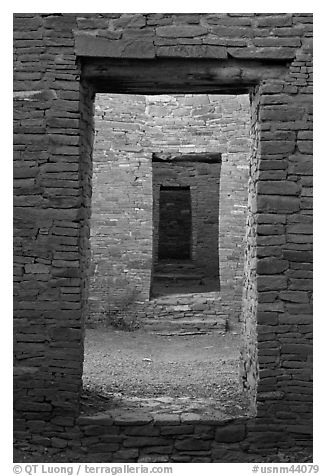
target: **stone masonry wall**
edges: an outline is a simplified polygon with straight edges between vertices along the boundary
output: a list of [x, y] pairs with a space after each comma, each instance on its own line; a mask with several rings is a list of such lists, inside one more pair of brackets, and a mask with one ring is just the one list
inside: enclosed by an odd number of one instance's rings
[[[154, 226], [153, 239], [153, 261], [156, 265], [158, 261], [158, 239], [159, 209], [160, 199], [159, 194], [161, 185], [166, 186], [189, 186], [191, 197], [191, 233], [192, 237], [191, 244], [191, 258], [195, 269], [200, 270], [206, 276], [219, 276], [218, 250], [219, 198], [219, 183], [221, 164], [212, 164], [191, 162], [191, 159], [176, 163], [165, 162], [153, 162], [153, 197], [154, 201], [153, 212], [153, 222]], [[217, 280], [216, 287], [216, 291], [220, 288]], [[244, 201], [248, 198], [244, 195]]]
[[[233, 322], [237, 322], [241, 307], [243, 278], [243, 261], [244, 229], [247, 210], [248, 190], [249, 151], [250, 141], [249, 135], [250, 123], [249, 100], [248, 95], [215, 95], [207, 94], [187, 95], [172, 97], [161, 96], [161, 104], [156, 104], [156, 96], [150, 96], [147, 110], [150, 117], [149, 126], [150, 136], [156, 149], [164, 152], [168, 146], [170, 152], [188, 153], [197, 152], [222, 153], [222, 162], [220, 172], [219, 203], [219, 254], [220, 288], [218, 308], [225, 319], [227, 317]], [[232, 232], [232, 241], [228, 238]]]
[[149, 299], [152, 259], [152, 191], [151, 154], [149, 150], [144, 151], [143, 142], [147, 140], [145, 133], [145, 96], [97, 95], [95, 109], [95, 122], [96, 132], [94, 148], [92, 213], [91, 228], [92, 268], [93, 275], [91, 281], [89, 306], [90, 314], [95, 319], [108, 309], [122, 306], [124, 301], [136, 293], [137, 300], [144, 302]]
[[[15, 437], [57, 448], [90, 445], [89, 432], [102, 434], [102, 428], [95, 416], [93, 428], [84, 429], [84, 422], [78, 420], [83, 354], [83, 322], [86, 282], [89, 190], [86, 186], [91, 168], [91, 106], [94, 92], [129, 92], [134, 87], [134, 93], [221, 93], [251, 92], [254, 122], [254, 150], [249, 162], [250, 187], [249, 196], [250, 212], [247, 223], [246, 263], [243, 317], [246, 332], [251, 338], [243, 353], [244, 380], [257, 396], [257, 417], [247, 420], [235, 459], [257, 452], [274, 452], [279, 448], [311, 445], [312, 427], [312, 15], [308, 13], [157, 14], [91, 13], [87, 14], [17, 13], [14, 17], [14, 297], [15, 361], [14, 396]], [[203, 434], [195, 440], [203, 450], [212, 444], [217, 450], [213, 461], [222, 461], [228, 457], [223, 453], [228, 432], [221, 431], [207, 445]], [[178, 73], [176, 89], [164, 90], [164, 82], [170, 78], [150, 73], [158, 70], [163, 63]], [[102, 80], [90, 67], [99, 60], [110, 60], [121, 73], [113, 78], [107, 69]], [[135, 71], [139, 62], [144, 60], [149, 67], [131, 83], [126, 76], [126, 64]], [[103, 458], [112, 459], [112, 439], [101, 437]], [[194, 441], [187, 442], [188, 429], [176, 422], [184, 442], [177, 444], [183, 449], [193, 447]], [[132, 443], [137, 451], [151, 445], [137, 437]], [[190, 451], [190, 462], [199, 457]], [[206, 425], [211, 429], [216, 426], [215, 421]], [[127, 448], [126, 433], [121, 434]], [[79, 300], [71, 300], [72, 295], [80, 296]]]
[[[215, 262], [215, 274], [218, 274], [218, 258], [220, 262], [220, 284], [221, 292], [210, 297], [209, 301], [202, 295], [199, 315], [205, 320], [205, 308], [209, 309], [208, 317], [219, 316], [219, 323], [223, 328], [226, 319], [234, 323], [238, 322], [241, 306], [243, 275], [243, 251], [247, 202], [247, 193], [249, 141], [249, 96], [183, 95], [140, 96], [130, 95], [97, 95], [95, 123], [96, 137], [94, 148], [94, 163], [91, 237], [94, 275], [91, 282], [90, 301], [90, 317], [92, 321], [103, 320], [106, 310], [121, 306], [130, 299], [139, 303], [139, 316], [144, 316], [148, 306], [148, 315], [166, 319], [166, 309], [152, 303], [145, 304], [149, 298], [152, 273], [152, 266], [156, 261], [157, 236], [153, 230], [153, 197], [157, 192], [157, 185], [151, 190], [158, 164], [151, 161], [153, 152], [188, 153], [201, 152], [222, 154], [222, 164], [217, 179], [216, 201], [211, 194], [202, 195], [200, 206], [194, 203], [194, 208], [215, 209], [215, 236], [211, 241], [216, 248], [219, 239], [219, 255]], [[198, 263], [204, 270], [206, 261], [204, 245]], [[174, 315], [180, 320], [187, 310], [188, 320], [191, 315], [189, 307]], [[172, 173], [168, 164], [164, 164], [167, 175]], [[214, 297], [218, 299], [214, 308], [211, 301]], [[194, 178], [191, 183], [193, 188], [198, 179]], [[172, 184], [166, 179], [163, 184]], [[132, 313], [136, 312], [133, 304]]]

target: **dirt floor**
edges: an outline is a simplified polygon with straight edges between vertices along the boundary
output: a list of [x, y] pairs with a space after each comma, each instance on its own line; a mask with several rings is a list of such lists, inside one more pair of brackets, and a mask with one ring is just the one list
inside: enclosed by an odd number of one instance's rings
[[[173, 412], [182, 410], [199, 412], [208, 409], [218, 416], [246, 415], [248, 411], [248, 403], [242, 393], [238, 380], [238, 367], [240, 340], [239, 336], [229, 333], [222, 335], [217, 333], [191, 336], [163, 336], [137, 331], [133, 332], [119, 331], [111, 328], [87, 329], [85, 343], [84, 390], [82, 401], [83, 413], [89, 414], [115, 407], [146, 406]], [[32, 462], [64, 463], [69, 462], [88, 462], [93, 461], [89, 454], [83, 457], [76, 450], [60, 450], [22, 442], [14, 446], [13, 461], [21, 463]], [[258, 462], [312, 462], [311, 450], [290, 450], [266, 457], [258, 456]]]
[[183, 336], [179, 335], [167, 336], [149, 333], [139, 330], [132, 332], [121, 331], [111, 328], [87, 329], [85, 341], [84, 384], [83, 411], [88, 413], [114, 406], [164, 406], [164, 411], [176, 411], [178, 406], [191, 409], [215, 411], [217, 415], [238, 416], [248, 415], [248, 402], [241, 389], [239, 382], [239, 357], [240, 337], [232, 333], [222, 334], [217, 332], [209, 334]]

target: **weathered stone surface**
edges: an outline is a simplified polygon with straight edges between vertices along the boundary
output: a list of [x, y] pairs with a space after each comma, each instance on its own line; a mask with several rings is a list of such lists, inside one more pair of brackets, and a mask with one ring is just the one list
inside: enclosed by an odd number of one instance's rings
[[307, 155], [300, 154], [296, 154], [289, 157], [290, 164], [289, 165], [289, 173], [300, 175], [312, 175], [313, 170], [313, 166], [312, 157], [311, 157]]
[[105, 38], [94, 37], [93, 35], [79, 34], [75, 36], [75, 51], [77, 56], [106, 57], [119, 57], [142, 58], [154, 58], [155, 55], [154, 44], [147, 41], [138, 40], [112, 40]]
[[169, 439], [162, 438], [158, 437], [142, 437], [138, 436], [140, 437], [126, 437], [123, 443], [123, 446], [128, 447], [137, 447], [135, 448], [154, 446], [160, 446], [169, 445]]
[[307, 263], [311, 263], [313, 260], [313, 255], [311, 251], [300, 251], [284, 250], [283, 253], [283, 258], [291, 262]]
[[99, 443], [92, 445], [91, 448], [90, 448], [93, 453], [102, 453], [107, 454], [107, 453], [119, 450], [120, 446], [119, 444], [113, 443]]
[[269, 195], [298, 195], [299, 191], [299, 187], [298, 187], [297, 183], [288, 181], [270, 181], [264, 180], [258, 184], [258, 193]]
[[260, 59], [269, 59], [278, 60], [293, 59], [296, 53], [296, 48], [278, 47], [257, 47], [237, 48], [233, 48], [229, 47], [228, 50], [229, 55], [234, 58], [249, 59], [257, 58]]
[[286, 301], [307, 303], [309, 302], [309, 297], [307, 292], [296, 291], [292, 291], [288, 290], [290, 291], [285, 291], [280, 293], [280, 298]]
[[237, 442], [242, 441], [245, 437], [245, 425], [238, 425], [234, 424], [236, 425], [229, 425], [225, 427], [217, 428], [215, 434], [215, 440], [219, 442], [223, 442], [227, 443], [232, 442]]
[[276, 274], [284, 272], [288, 267], [289, 265], [287, 261], [274, 258], [264, 258], [266, 259], [262, 259], [258, 260], [257, 265], [257, 273], [260, 274]]
[[285, 344], [281, 346], [281, 352], [287, 354], [297, 354], [297, 353], [306, 355], [307, 354], [311, 354], [312, 352], [312, 345], [300, 344]]
[[115, 424], [122, 426], [123, 425], [142, 425], [153, 422], [153, 417], [145, 412], [139, 411], [140, 412], [134, 411], [127, 411], [121, 412], [120, 410], [114, 411], [114, 410], [109, 412], [110, 416], [115, 420]]
[[136, 448], [127, 448], [129, 449], [124, 449], [116, 451], [114, 456], [114, 460], [119, 462], [123, 461], [134, 460], [132, 459], [137, 459], [139, 455], [139, 450]]
[[167, 435], [185, 435], [190, 434], [194, 432], [194, 427], [193, 425], [187, 424], [187, 425], [167, 426], [161, 426], [160, 431], [160, 432], [162, 436]]
[[190, 37], [203, 36], [207, 31], [206, 27], [199, 26], [178, 25], [180, 26], [161, 26], [156, 29], [156, 34], [162, 37], [183, 38]]
[[53, 448], [59, 448], [61, 449], [67, 447], [67, 441], [63, 439], [55, 437], [51, 438], [51, 444]]
[[185, 438], [176, 441], [175, 446], [176, 449], [182, 451], [196, 451], [207, 450], [210, 448], [211, 442], [207, 441], [204, 441], [199, 438]]
[[143, 436], [157, 436], [160, 434], [160, 430], [157, 428], [150, 425], [144, 425], [140, 426], [133, 426], [129, 428], [128, 428], [123, 432], [127, 435], [134, 436], [132, 435]]
[[300, 206], [300, 202], [298, 198], [294, 197], [289, 197], [291, 196], [286, 197], [278, 195], [258, 195], [257, 200], [257, 211], [265, 213], [293, 213], [299, 210]]
[[259, 311], [257, 313], [257, 322], [258, 324], [269, 325], [277, 325], [278, 323], [278, 314], [277, 312]]
[[285, 276], [258, 276], [257, 279], [257, 285], [258, 291], [264, 291], [279, 290], [286, 289], [287, 287], [287, 280]]
[[[15, 266], [15, 330], [18, 342], [15, 346], [15, 359], [39, 370], [16, 376], [15, 407], [18, 439], [46, 445], [53, 454], [79, 447], [104, 461], [115, 461], [117, 454], [134, 462], [147, 456], [153, 461], [252, 461], [291, 447], [305, 448], [311, 446], [312, 424], [311, 340], [312, 336], [311, 270], [312, 258], [311, 229], [304, 226], [312, 212], [312, 15], [299, 13], [198, 14], [58, 14], [16, 13], [14, 17], [14, 89], [15, 231], [14, 244]], [[191, 446], [188, 434], [166, 435], [169, 443], [125, 449], [110, 431], [115, 426], [124, 438], [123, 430], [152, 424], [103, 424], [103, 416], [92, 422], [82, 417], [76, 428], [70, 425], [76, 420], [82, 369], [82, 327], [85, 311], [89, 253], [87, 249], [91, 198], [92, 117], [94, 93], [112, 88], [128, 93], [135, 87], [134, 68], [128, 78], [118, 74], [111, 83], [85, 80], [85, 55], [116, 58], [111, 65], [139, 58], [147, 59], [141, 73], [144, 94], [177, 91], [199, 97], [203, 91], [218, 91], [240, 96], [255, 84], [251, 97], [252, 137], [253, 145], [250, 157], [249, 199], [242, 208], [234, 205], [240, 187], [233, 188], [234, 172], [244, 174], [249, 171], [237, 159], [243, 139], [216, 142], [217, 130], [225, 124], [212, 108], [213, 94], [206, 95], [208, 102], [187, 107], [184, 103], [174, 121], [162, 111], [153, 112], [153, 134], [167, 121], [169, 133], [165, 130], [163, 148], [160, 142], [137, 143], [135, 136], [127, 142], [121, 170], [130, 168], [132, 154], [138, 154], [132, 179], [138, 177], [133, 188], [141, 190], [142, 170], [146, 157], [146, 148], [178, 150], [182, 146], [192, 149], [195, 136], [211, 139], [201, 145], [201, 152], [209, 145], [223, 156], [220, 203], [229, 203], [220, 214], [221, 263], [228, 263], [220, 271], [235, 302], [240, 303], [231, 275], [241, 278], [234, 270], [244, 268], [230, 250], [243, 249], [228, 233], [230, 220], [247, 216], [244, 304], [243, 308], [244, 338], [242, 383], [251, 396], [255, 394], [258, 372], [269, 371], [260, 380], [257, 398], [258, 418], [249, 419], [243, 441], [233, 441], [242, 429], [223, 435], [228, 427], [217, 427], [218, 441], [202, 440], [203, 448], [176, 449], [176, 442]], [[281, 274], [259, 275], [256, 289], [257, 257], [289, 261], [289, 268]], [[156, 67], [165, 61], [174, 79], [169, 84], [170, 89], [157, 89], [161, 78], [148, 75], [152, 63]], [[256, 200], [261, 181], [284, 182], [284, 190], [265, 193]], [[141, 192], [134, 207], [145, 222], [152, 206]], [[72, 342], [60, 332], [50, 341], [49, 326], [81, 330]], [[231, 119], [224, 132], [240, 129], [231, 118], [242, 115], [242, 110], [229, 106], [233, 110], [221, 115]], [[300, 196], [282, 194], [289, 182], [298, 184]], [[187, 118], [188, 124], [180, 135], [176, 133], [178, 117]], [[103, 147], [100, 163], [104, 163], [116, 153]], [[149, 261], [132, 256], [129, 262], [148, 267]], [[196, 133], [187, 134], [193, 121], [202, 121]], [[41, 170], [45, 164], [58, 164], [58, 169], [51, 172]], [[211, 66], [216, 58], [223, 59], [226, 69]], [[66, 232], [67, 222], [76, 225], [77, 234]], [[262, 215], [275, 215], [275, 221], [258, 221]], [[140, 250], [140, 241], [132, 222], [131, 231]], [[277, 285], [271, 278], [278, 278], [283, 288], [263, 291]], [[103, 223], [103, 233], [118, 227]], [[60, 164], [74, 164], [74, 169], [60, 168]], [[80, 262], [80, 268], [69, 267], [69, 262]], [[61, 292], [61, 286], [80, 289]], [[274, 227], [257, 228], [256, 223]], [[180, 420], [168, 425], [178, 428]], [[114, 130], [126, 138], [126, 131]], [[78, 253], [67, 257], [58, 253]], [[117, 111], [125, 106], [121, 100]], [[277, 381], [277, 392], [271, 390]], [[54, 227], [63, 229], [53, 234]], [[239, 168], [228, 166], [238, 162]], [[278, 223], [276, 217], [286, 217]], [[117, 175], [114, 183], [121, 184]]]
[[158, 455], [143, 455], [145, 456], [141, 456], [138, 460], [138, 462], [147, 463], [162, 463], [170, 461], [168, 456]]
[[143, 453], [146, 454], [164, 455], [168, 455], [171, 454], [173, 450], [173, 446], [171, 445], [167, 445], [165, 446], [150, 446], [143, 449]]
[[155, 424], [158, 425], [162, 425], [162, 424], [171, 426], [172, 425], [179, 425], [180, 423], [180, 416], [179, 414], [157, 413], [159, 414], [155, 414], [154, 419]]
[[113, 420], [111, 416], [105, 413], [101, 413], [91, 416], [83, 416], [79, 417], [78, 422], [81, 425], [97, 425], [110, 426], [113, 424]]
[[[264, 106], [260, 113], [260, 121], [279, 121], [283, 122], [290, 121], [294, 121], [298, 120], [302, 118], [305, 112], [303, 108], [299, 106], [297, 107], [285, 105], [277, 105], [273, 106]], [[276, 153], [278, 152], [273, 152]]]
[[181, 58], [188, 57], [197, 57], [199, 58], [204, 56], [210, 58], [227, 59], [227, 52], [226, 48], [220, 46], [212, 45], [184, 45], [180, 45], [170, 46], [161, 46], [156, 48], [156, 57], [177, 57]]
[[295, 142], [294, 140], [290, 141], [282, 140], [279, 141], [275, 140], [271, 140], [267, 141], [261, 141], [260, 146], [262, 155], [263, 154], [269, 155], [286, 154], [290, 154], [294, 152], [295, 146]]

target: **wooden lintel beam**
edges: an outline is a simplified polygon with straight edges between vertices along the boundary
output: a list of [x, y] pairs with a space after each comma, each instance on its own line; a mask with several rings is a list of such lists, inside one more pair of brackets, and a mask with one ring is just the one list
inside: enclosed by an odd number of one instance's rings
[[287, 68], [285, 64], [275, 64], [270, 62], [238, 60], [170, 60], [166, 59], [156, 60], [130, 60], [94, 59], [83, 59], [82, 68], [82, 78], [92, 83], [98, 92], [110, 92], [156, 94], [178, 92], [207, 92], [238, 93], [247, 92], [249, 88], [264, 80], [284, 78]]

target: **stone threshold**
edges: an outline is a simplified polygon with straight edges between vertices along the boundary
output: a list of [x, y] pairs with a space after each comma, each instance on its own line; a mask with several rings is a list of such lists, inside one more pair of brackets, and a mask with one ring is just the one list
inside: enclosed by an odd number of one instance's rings
[[78, 422], [79, 425], [101, 425], [105, 426], [118, 425], [143, 425], [152, 424], [171, 425], [190, 424], [213, 425], [224, 425], [235, 422], [247, 421], [250, 417], [249, 415], [238, 417], [228, 417], [220, 412], [206, 413], [201, 414], [184, 411], [177, 413], [167, 412], [157, 413], [154, 411], [148, 411], [141, 409], [136, 411], [133, 409], [127, 410], [115, 409], [96, 413], [92, 415], [79, 415]]
[[107, 405], [111, 407], [91, 415], [83, 414], [80, 416], [81, 422], [94, 422], [101, 421], [106, 422], [110, 421], [115, 424], [119, 424], [120, 420], [133, 422], [136, 421], [140, 424], [167, 422], [171, 424], [192, 423], [211, 424], [215, 422], [225, 423], [243, 418], [249, 418], [253, 416], [249, 410], [249, 403], [247, 409], [233, 408], [231, 412], [213, 398], [201, 398], [181, 397], [177, 398], [169, 397], [154, 397], [150, 398], [128, 397], [118, 394], [112, 394], [112, 399]]

